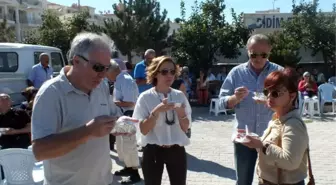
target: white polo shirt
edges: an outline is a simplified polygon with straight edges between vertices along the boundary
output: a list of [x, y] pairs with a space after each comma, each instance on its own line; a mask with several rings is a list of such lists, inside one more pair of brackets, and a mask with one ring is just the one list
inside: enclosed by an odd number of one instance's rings
[[[53, 134], [68, 131], [83, 126], [95, 117], [103, 115], [113, 115], [117, 116], [121, 115], [120, 111], [110, 99], [108, 87], [103, 82], [95, 89], [89, 95], [75, 88], [68, 80], [64, 73], [63, 68], [60, 75], [44, 83], [36, 96], [32, 118], [32, 139], [36, 140]], [[110, 151], [109, 146], [109, 135], [103, 137], [91, 139], [84, 144], [79, 146], [63, 156], [43, 161], [45, 177], [44, 185], [107, 185], [112, 183], [113, 177], [111, 173], [112, 163], [109, 155]]]

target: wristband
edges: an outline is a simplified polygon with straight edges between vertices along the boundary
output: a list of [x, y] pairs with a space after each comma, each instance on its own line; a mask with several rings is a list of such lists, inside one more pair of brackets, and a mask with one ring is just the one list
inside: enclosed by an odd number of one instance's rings
[[185, 116], [181, 118], [178, 118], [182, 120], [183, 120], [188, 118], [187, 114], [186, 116]]

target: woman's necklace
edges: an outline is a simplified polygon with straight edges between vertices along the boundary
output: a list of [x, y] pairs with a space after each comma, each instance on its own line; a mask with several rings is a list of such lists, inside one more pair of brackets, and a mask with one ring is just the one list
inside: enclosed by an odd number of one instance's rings
[[[169, 120], [168, 115], [168, 111], [165, 112], [165, 123], [169, 125], [174, 125], [175, 123], [175, 115], [173, 109], [172, 111], [173, 119], [171, 120]], [[162, 103], [162, 101], [160, 96], [158, 93], [158, 97], [161, 103]], [[169, 100], [169, 95], [168, 98]]]

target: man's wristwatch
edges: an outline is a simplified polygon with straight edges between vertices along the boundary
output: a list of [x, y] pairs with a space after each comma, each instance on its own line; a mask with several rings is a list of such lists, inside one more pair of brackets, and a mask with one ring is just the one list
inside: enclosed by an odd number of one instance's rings
[[263, 146], [262, 151], [266, 156], [266, 151], [270, 144], [271, 143], [265, 143]]

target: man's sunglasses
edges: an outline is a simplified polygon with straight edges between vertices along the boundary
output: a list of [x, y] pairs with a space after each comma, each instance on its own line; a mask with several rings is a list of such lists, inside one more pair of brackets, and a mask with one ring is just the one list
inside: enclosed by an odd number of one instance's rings
[[253, 58], [257, 58], [259, 56], [263, 58], [268, 58], [269, 54], [267, 53], [250, 53], [250, 57]]
[[98, 63], [92, 62], [86, 58], [80, 55], [76, 55], [85, 61], [91, 64], [92, 65], [92, 69], [96, 72], [98, 73], [103, 72], [105, 72], [109, 70], [110, 66], [111, 65], [107, 66], [103, 65]]
[[166, 76], [169, 72], [171, 75], [175, 75], [176, 74], [176, 70], [162, 69], [164, 70], [159, 71], [159, 73], [160, 73], [164, 76]]
[[264, 88], [263, 93], [267, 98], [269, 95], [273, 98], [277, 98], [283, 95], [283, 92], [282, 92], [275, 90], [272, 91], [265, 89]]

